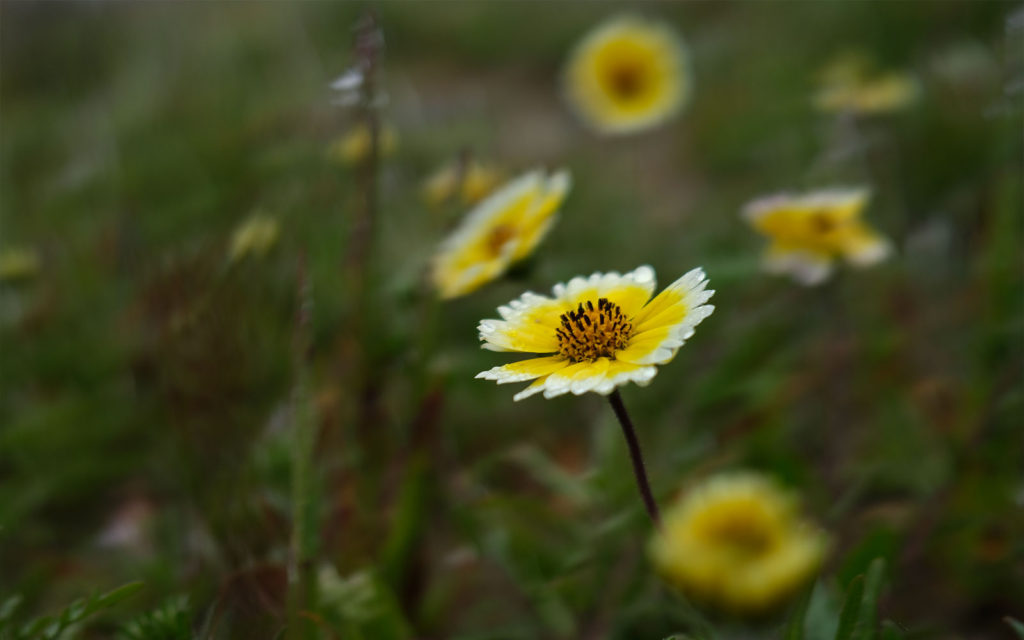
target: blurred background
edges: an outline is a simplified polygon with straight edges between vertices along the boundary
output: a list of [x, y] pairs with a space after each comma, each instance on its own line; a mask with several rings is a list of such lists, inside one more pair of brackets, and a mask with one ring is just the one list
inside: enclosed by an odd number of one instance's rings
[[[776, 637], [785, 615], [750, 623], [699, 613], [658, 580], [645, 554], [649, 531], [614, 416], [598, 395], [512, 402], [513, 389], [472, 378], [478, 372], [513, 359], [479, 349], [475, 323], [528, 288], [541, 292], [575, 275], [652, 264], [664, 284], [699, 265], [709, 274], [717, 310], [649, 387], [622, 390], [643, 444], [655, 493], [666, 500], [696, 478], [722, 469], [759, 469], [803, 496], [805, 509], [833, 541], [806, 615], [807, 638], [833, 638], [846, 586], [878, 556], [886, 566], [878, 613], [912, 638], [1014, 638], [1005, 616], [1024, 617], [1024, 254], [1022, 240], [1022, 97], [1024, 93], [1024, 12], [1006, 2], [575, 3], [77, 2], [0, 3], [0, 599], [17, 625], [137, 579], [139, 591], [77, 627], [82, 638], [149, 637], [128, 622], [162, 615], [186, 637], [273, 638], [283, 629], [293, 506], [293, 442], [297, 412], [313, 424], [312, 540], [318, 599], [313, 635], [347, 638], [553, 638]], [[470, 296], [439, 305], [421, 280], [435, 247], [468, 206], [424, 202], [423, 180], [460, 156], [487, 161], [510, 177], [536, 166], [570, 168], [574, 183], [557, 225], [527, 264]], [[648, 133], [607, 140], [582, 127], [562, 99], [560, 73], [572, 48], [593, 26], [624, 9], [659, 18], [677, 30], [689, 47], [694, 93], [682, 115]], [[762, 241], [738, 215], [744, 203], [763, 194], [838, 185], [872, 188], [866, 219], [894, 242], [894, 257], [870, 270], [848, 270], [815, 289], [760, 272]], [[335, 104], [328, 84], [353, 63], [353, 25], [372, 7], [385, 40], [379, 75], [389, 99], [379, 113], [395, 137], [379, 159], [379, 211], [364, 289], [345, 276], [365, 176], [331, 145], [359, 126], [359, 111]], [[914, 79], [917, 97], [898, 110], [861, 116], [821, 111], [813, 100], [829, 62], [850, 52]], [[312, 312], [296, 325], [303, 282]], [[239, 232], [257, 214], [269, 231]]]

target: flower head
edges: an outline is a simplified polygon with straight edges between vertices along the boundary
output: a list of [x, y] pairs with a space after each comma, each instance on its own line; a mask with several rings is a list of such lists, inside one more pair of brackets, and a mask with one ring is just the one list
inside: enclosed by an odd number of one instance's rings
[[690, 94], [690, 76], [686, 50], [677, 35], [665, 24], [633, 16], [620, 16], [605, 22], [586, 36], [571, 55], [564, 77], [565, 89], [568, 100], [581, 117], [593, 128], [604, 133], [629, 133], [649, 128], [666, 120], [682, 107]]
[[732, 473], [711, 478], [685, 494], [665, 513], [663, 529], [652, 538], [649, 550], [653, 562], [662, 575], [696, 600], [736, 614], [761, 614], [782, 603], [810, 579], [820, 567], [827, 545], [826, 535], [801, 519], [796, 499], [768, 478], [752, 473]]
[[475, 204], [491, 193], [498, 185], [502, 178], [502, 173], [494, 167], [471, 159], [462, 166], [458, 163], [450, 163], [443, 166], [424, 182], [422, 194], [427, 204], [436, 207], [456, 198], [461, 203], [467, 205]]
[[231, 238], [228, 257], [230, 261], [234, 262], [250, 256], [264, 256], [276, 242], [279, 235], [279, 227], [277, 221], [272, 217], [262, 214], [256, 214], [238, 226], [234, 231]]
[[919, 93], [919, 84], [909, 73], [895, 71], [881, 72], [873, 71], [870, 60], [860, 53], [851, 53], [837, 57], [827, 66], [821, 75], [821, 87], [815, 97], [815, 104], [818, 109], [828, 112], [850, 112], [867, 115], [896, 111], [912, 103]]
[[39, 254], [35, 249], [24, 247], [11, 247], [0, 250], [0, 282], [15, 282], [28, 280], [37, 274], [40, 268], [41, 260]]
[[835, 257], [840, 257], [857, 266], [867, 266], [879, 262], [889, 254], [890, 246], [887, 240], [861, 221], [861, 214], [869, 196], [867, 189], [834, 189], [813, 192], [801, 195], [780, 194], [755, 200], [745, 207], [743, 214], [753, 228], [772, 239], [763, 259], [766, 270], [775, 273], [788, 273], [804, 285], [813, 285], [824, 281], [830, 275]]
[[477, 377], [505, 383], [535, 380], [532, 384], [514, 396], [515, 401], [542, 392], [548, 399], [571, 392], [577, 396], [591, 391], [605, 395], [629, 381], [647, 385], [658, 371], [655, 365], [668, 363], [702, 320], [711, 314], [714, 307], [705, 303], [715, 292], [706, 289], [707, 279], [702, 269], [694, 269], [651, 298], [656, 285], [654, 270], [648, 266], [642, 266], [629, 273], [595, 273], [588, 278], [578, 277], [554, 287], [552, 298], [529, 292], [497, 310], [503, 319], [482, 320], [478, 328], [484, 349], [551, 355], [519, 361], [482, 372]]
[[570, 187], [569, 173], [563, 170], [546, 177], [540, 169], [525, 174], [510, 182], [478, 204], [458, 227], [442, 244], [433, 264], [432, 279], [441, 296], [448, 299], [467, 294], [504, 273], [509, 266], [529, 255], [549, 231], [556, 219], [556, 214]]
[[[328, 150], [328, 156], [332, 159], [345, 165], [355, 165], [362, 161], [370, 153], [371, 136], [369, 128], [362, 122], [331, 144]], [[379, 152], [383, 157], [393, 154], [398, 144], [398, 133], [394, 126], [385, 124], [379, 129]]]

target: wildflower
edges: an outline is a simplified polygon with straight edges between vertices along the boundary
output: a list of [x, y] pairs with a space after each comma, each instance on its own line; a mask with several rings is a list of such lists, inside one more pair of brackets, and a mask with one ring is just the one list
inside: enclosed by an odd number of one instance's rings
[[861, 220], [861, 213], [869, 197], [868, 189], [829, 189], [800, 195], [780, 194], [755, 200], [744, 208], [743, 215], [754, 228], [772, 240], [764, 255], [764, 268], [773, 273], [788, 273], [804, 285], [813, 285], [823, 282], [831, 272], [834, 259], [840, 257], [857, 266], [868, 266], [883, 260], [890, 252], [890, 243]]
[[229, 260], [233, 262], [243, 259], [249, 256], [261, 257], [267, 253], [277, 241], [279, 234], [279, 227], [277, 221], [272, 217], [262, 214], [256, 214], [237, 227], [232, 234], [229, 250]]
[[481, 202], [470, 212], [462, 223], [442, 244], [433, 265], [432, 280], [443, 298], [449, 299], [469, 293], [504, 273], [510, 265], [528, 256], [548, 232], [556, 219], [555, 215], [570, 187], [570, 175], [564, 170], [546, 177], [542, 171], [536, 170], [525, 174], [507, 184]]
[[606, 22], [587, 35], [571, 55], [564, 77], [566, 95], [570, 103], [587, 124], [601, 133], [618, 134], [634, 132], [652, 127], [666, 120], [678, 111], [689, 97], [691, 77], [688, 67], [688, 55], [681, 40], [667, 25], [635, 16], [619, 16]]
[[40, 268], [41, 261], [38, 252], [32, 248], [18, 247], [14, 247], [0, 250], [0, 282], [14, 282], [28, 280], [37, 274]]
[[478, 327], [483, 348], [495, 351], [513, 351], [548, 355], [495, 367], [476, 376], [503, 383], [536, 380], [513, 398], [517, 401], [543, 391], [547, 399], [571, 392], [577, 396], [590, 391], [606, 395], [630, 381], [647, 385], [657, 372], [656, 365], [668, 363], [687, 339], [692, 336], [695, 326], [712, 313], [714, 307], [705, 303], [715, 292], [706, 289], [707, 280], [702, 268], [692, 270], [651, 299], [655, 286], [655, 273], [650, 266], [642, 266], [625, 275], [595, 273], [588, 278], [578, 277], [554, 287], [552, 298], [528, 292], [508, 305], [497, 308], [503, 320], [482, 320]]
[[752, 473], [731, 473], [711, 478], [690, 491], [667, 510], [663, 529], [652, 538], [649, 549], [653, 563], [663, 576], [696, 600], [735, 614], [762, 614], [781, 604], [812, 578], [820, 566], [827, 546], [825, 534], [800, 518], [797, 500], [768, 478]]
[[[328, 150], [328, 156], [344, 165], [353, 165], [357, 164], [366, 158], [370, 150], [371, 138], [370, 131], [365, 123], [361, 123], [331, 144]], [[383, 157], [393, 154], [397, 148], [398, 142], [398, 136], [397, 131], [393, 126], [384, 124], [379, 131], [379, 152]]]
[[491, 193], [498, 185], [502, 178], [501, 172], [492, 166], [473, 160], [463, 163], [452, 163], [445, 165], [427, 179], [424, 183], [422, 192], [424, 200], [431, 206], [439, 206], [457, 197], [462, 204], [469, 205], [475, 204]]
[[849, 112], [865, 115], [879, 114], [898, 110], [912, 103], [919, 93], [919, 84], [909, 73], [895, 71], [889, 72], [874, 72], [868, 58], [858, 53], [851, 53], [838, 57], [826, 67], [821, 76], [821, 87], [814, 100], [817, 109], [827, 112]]

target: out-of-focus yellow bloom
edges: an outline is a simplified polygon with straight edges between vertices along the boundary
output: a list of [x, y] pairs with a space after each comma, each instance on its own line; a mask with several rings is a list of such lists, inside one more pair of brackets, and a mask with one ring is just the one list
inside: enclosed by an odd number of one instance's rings
[[[371, 137], [369, 128], [364, 123], [360, 123], [329, 146], [328, 155], [331, 159], [346, 165], [354, 165], [365, 159], [370, 150]], [[388, 124], [383, 124], [379, 132], [379, 154], [383, 157], [393, 154], [397, 148], [398, 142], [398, 134], [396, 128]]]
[[250, 256], [261, 257], [271, 249], [279, 237], [279, 226], [275, 218], [262, 214], [257, 214], [240, 224], [234, 231], [231, 238], [229, 250], [229, 260], [233, 262]]
[[472, 160], [462, 166], [458, 163], [446, 164], [425, 181], [423, 187], [423, 197], [428, 205], [436, 207], [448, 202], [457, 196], [461, 204], [470, 205], [475, 204], [491, 193], [498, 185], [503, 178], [503, 174], [492, 166]]
[[481, 320], [478, 330], [485, 349], [551, 355], [519, 361], [480, 373], [477, 377], [496, 381], [500, 384], [535, 380], [530, 386], [513, 397], [516, 401], [543, 391], [545, 399], [571, 392], [577, 396], [590, 391], [608, 396], [616, 387], [631, 381], [644, 386], [652, 380], [659, 365], [671, 361], [680, 347], [693, 335], [695, 326], [712, 313], [715, 307], [706, 303], [715, 292], [706, 288], [708, 282], [702, 268], [692, 270], [651, 299], [656, 286], [654, 269], [642, 266], [629, 273], [595, 273], [588, 278], [579, 277], [555, 286], [551, 298], [529, 292], [497, 310], [503, 319]]
[[653, 562], [660, 573], [696, 601], [738, 615], [755, 615], [764, 613], [781, 604], [811, 579], [820, 567], [827, 545], [825, 534], [801, 518], [795, 498], [767, 478], [753, 473], [731, 473], [711, 478], [683, 495], [664, 515], [663, 530], [652, 538], [649, 550]]
[[35, 276], [40, 269], [41, 261], [39, 254], [35, 249], [23, 247], [13, 247], [0, 250], [0, 282], [14, 282], [27, 280]]
[[868, 189], [830, 189], [799, 195], [781, 194], [758, 199], [746, 205], [743, 215], [754, 228], [771, 239], [762, 261], [767, 271], [774, 273], [787, 273], [802, 284], [813, 285], [823, 282], [830, 275], [835, 258], [842, 257], [855, 266], [869, 266], [886, 258], [890, 252], [890, 243], [861, 220], [861, 215], [869, 196]]
[[691, 89], [691, 77], [687, 52], [680, 38], [666, 24], [628, 15], [614, 18], [604, 23], [588, 34], [572, 53], [564, 75], [565, 93], [571, 105], [592, 128], [603, 133], [618, 134], [634, 132], [652, 127], [664, 121], [677, 112], [688, 99]]
[[827, 66], [821, 75], [821, 87], [814, 99], [816, 107], [825, 112], [851, 112], [866, 115], [879, 114], [898, 110], [912, 103], [919, 93], [919, 85], [912, 76], [904, 72], [872, 72], [869, 60], [863, 54], [853, 53], [840, 56]]
[[458, 227], [441, 245], [433, 263], [432, 279], [442, 298], [448, 299], [467, 294], [504, 273], [509, 266], [529, 255], [549, 231], [556, 219], [556, 214], [570, 187], [571, 180], [568, 172], [563, 170], [547, 177], [540, 169], [523, 175], [509, 183], [478, 204]]

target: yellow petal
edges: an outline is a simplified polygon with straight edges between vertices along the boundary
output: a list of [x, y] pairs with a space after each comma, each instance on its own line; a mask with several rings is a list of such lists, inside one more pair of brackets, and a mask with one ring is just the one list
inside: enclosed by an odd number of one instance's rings
[[504, 365], [480, 373], [475, 377], [495, 381], [500, 384], [525, 381], [547, 375], [569, 366], [569, 360], [561, 356], [549, 356], [529, 359]]

